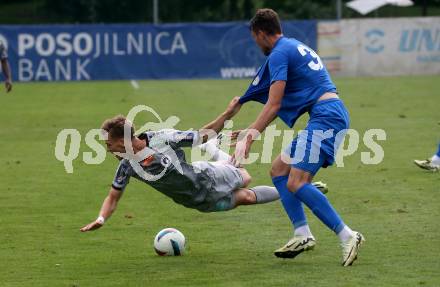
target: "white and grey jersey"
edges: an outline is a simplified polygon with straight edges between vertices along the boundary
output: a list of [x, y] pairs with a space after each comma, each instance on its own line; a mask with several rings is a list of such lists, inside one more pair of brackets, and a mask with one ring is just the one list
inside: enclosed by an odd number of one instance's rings
[[7, 50], [5, 45], [0, 39], [0, 59], [6, 59], [8, 57], [7, 54]]
[[[190, 208], [194, 208], [203, 211], [213, 211], [212, 203], [218, 202], [220, 199], [231, 196], [232, 191], [242, 184], [242, 179], [238, 172], [231, 168], [229, 173], [231, 177], [223, 176], [223, 178], [236, 178], [236, 180], [228, 180], [235, 185], [223, 188], [219, 188], [218, 179], [216, 183], [216, 166], [209, 164], [195, 170], [194, 166], [186, 162], [184, 151], [180, 148], [199, 144], [199, 135], [197, 131], [187, 131], [164, 130], [157, 132], [147, 132], [140, 135], [139, 138], [145, 140], [148, 147], [155, 152], [143, 160], [139, 164], [145, 172], [151, 175], [157, 175], [164, 172], [162, 176], [156, 180], [152, 181], [147, 180], [140, 176], [136, 173], [132, 164], [128, 159], [122, 159], [119, 164], [112, 184], [113, 188], [123, 191], [128, 184], [131, 176], [147, 184], [171, 198], [177, 203]], [[177, 163], [172, 161], [170, 157], [167, 153], [171, 148], [177, 158]], [[177, 165], [180, 165], [181, 172], [178, 170]], [[218, 192], [224, 189], [225, 191]]]

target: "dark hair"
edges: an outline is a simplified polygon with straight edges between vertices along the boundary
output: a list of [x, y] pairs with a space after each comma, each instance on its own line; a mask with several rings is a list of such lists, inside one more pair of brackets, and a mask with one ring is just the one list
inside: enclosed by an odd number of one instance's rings
[[118, 115], [110, 119], [105, 120], [103, 124], [102, 125], [101, 129], [107, 131], [110, 136], [111, 137], [116, 139], [125, 137], [124, 136], [124, 126], [126, 122], [130, 127], [130, 135], [132, 139], [134, 136], [134, 125], [129, 121], [122, 115]]
[[262, 9], [258, 9], [254, 17], [250, 20], [249, 25], [250, 30], [254, 32], [262, 31], [270, 35], [281, 34], [282, 32], [280, 21], [278, 14], [274, 10], [267, 8]]

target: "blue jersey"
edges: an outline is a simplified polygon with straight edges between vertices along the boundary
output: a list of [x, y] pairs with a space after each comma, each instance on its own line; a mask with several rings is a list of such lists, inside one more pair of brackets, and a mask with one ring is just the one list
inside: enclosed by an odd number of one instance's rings
[[276, 43], [266, 61], [259, 69], [256, 76], [246, 92], [240, 99], [240, 103], [244, 103], [248, 101], [255, 101], [265, 104], [268, 100], [270, 85], [276, 81], [286, 81], [285, 95], [283, 97], [280, 109], [277, 114], [289, 127], [293, 126], [297, 119], [314, 105], [320, 96], [327, 92], [336, 92], [336, 88], [322, 62], [318, 55], [311, 49], [304, 44], [295, 39], [289, 39], [282, 36]]

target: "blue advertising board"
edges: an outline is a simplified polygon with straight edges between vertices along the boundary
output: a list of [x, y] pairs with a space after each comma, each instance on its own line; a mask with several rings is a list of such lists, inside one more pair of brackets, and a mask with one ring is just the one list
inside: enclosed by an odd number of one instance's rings
[[[252, 77], [264, 60], [264, 56], [254, 42], [245, 22], [229, 22], [225, 23], [177, 24], [152, 25], [148, 24], [108, 24], [74, 25], [0, 25], [0, 40], [7, 45], [9, 58], [13, 73], [13, 79], [20, 81], [55, 81], [133, 79], [232, 78]], [[288, 37], [294, 37], [316, 50], [316, 21], [284, 21], [283, 32]]]

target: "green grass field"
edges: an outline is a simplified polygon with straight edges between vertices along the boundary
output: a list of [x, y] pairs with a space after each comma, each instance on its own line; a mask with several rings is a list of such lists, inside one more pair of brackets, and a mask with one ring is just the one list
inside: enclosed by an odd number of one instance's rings
[[[344, 168], [333, 167], [320, 172], [317, 177], [330, 185], [329, 198], [350, 226], [363, 232], [367, 240], [355, 265], [350, 268], [341, 268], [338, 239], [307, 210], [309, 221], [318, 243], [314, 251], [302, 255], [293, 260], [279, 260], [271, 252], [285, 243], [292, 234], [290, 224], [279, 202], [259, 206], [241, 207], [230, 212], [205, 214], [176, 205], [169, 198], [132, 179], [114, 216], [99, 231], [83, 234], [78, 229], [95, 218], [112, 180], [117, 162], [110, 154], [102, 165], [86, 165], [82, 160], [82, 152], [74, 162], [74, 174], [66, 174], [63, 164], [54, 157], [55, 141], [58, 133], [64, 128], [77, 128], [83, 138], [88, 130], [99, 127], [104, 119], [120, 113], [126, 114], [135, 104], [146, 104], [154, 108], [164, 118], [176, 114], [181, 120], [177, 127], [181, 129], [200, 127], [221, 112], [231, 97], [242, 94], [249, 80], [223, 81], [208, 80], [192, 81], [140, 81], [140, 90], [134, 90], [128, 81], [101, 82], [16, 84], [11, 94], [0, 93], [0, 179], [0, 286], [299, 286], [440, 286], [440, 223], [440, 175], [422, 171], [412, 164], [413, 159], [430, 157], [435, 151], [440, 132], [440, 76], [387, 78], [336, 79], [339, 90], [350, 111], [353, 128], [362, 133], [369, 128], [381, 128], [387, 132], [387, 140], [381, 143], [385, 152], [384, 161], [378, 165], [361, 164], [361, 152], [370, 151], [362, 143], [355, 154], [346, 158]], [[187, 236], [188, 250], [185, 256], [169, 258], [157, 256], [151, 246], [156, 232], [165, 227], [177, 227]], [[257, 163], [247, 166], [256, 184], [271, 184], [269, 174], [270, 164]], [[235, 128], [243, 128], [253, 120], [261, 107], [258, 103], [245, 106], [235, 121]], [[303, 127], [307, 119], [302, 117], [296, 128]], [[90, 151], [82, 140], [82, 151]], [[152, 120], [143, 115], [138, 121]], [[277, 121], [278, 128], [285, 128], [281, 122]], [[252, 151], [262, 148], [259, 142]]]

